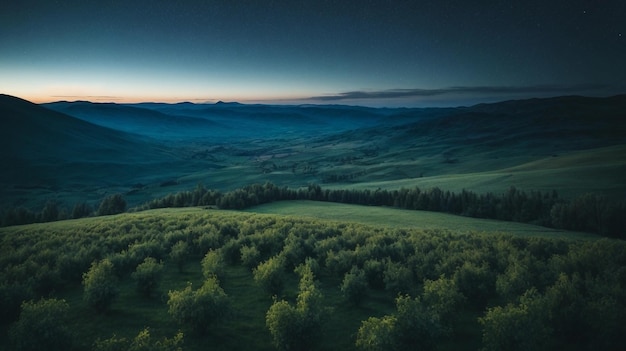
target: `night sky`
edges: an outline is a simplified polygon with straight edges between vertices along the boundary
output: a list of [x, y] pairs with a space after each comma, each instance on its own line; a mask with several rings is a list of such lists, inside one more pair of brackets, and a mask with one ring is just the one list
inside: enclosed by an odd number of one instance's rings
[[297, 1], [135, 1], [42, 1], [20, 0], [0, 3], [0, 92], [39, 102], [74, 100], [125, 102], [150, 101], [176, 102], [181, 101], [201, 102], [230, 101], [272, 103], [320, 103], [377, 106], [435, 106], [469, 104], [504, 99], [576, 94], [598, 96], [626, 93], [626, 0], [469, 1], [465, 0], [411, 1]]

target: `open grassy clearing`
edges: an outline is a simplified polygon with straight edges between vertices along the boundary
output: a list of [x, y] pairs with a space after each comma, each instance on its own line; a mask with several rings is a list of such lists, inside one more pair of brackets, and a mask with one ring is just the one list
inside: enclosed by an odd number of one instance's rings
[[503, 233], [517, 235], [525, 237], [538, 237], [568, 239], [586, 239], [590, 240], [599, 239], [597, 235], [589, 233], [575, 232], [553, 229], [529, 224], [465, 217], [442, 213], [398, 209], [373, 206], [366, 206], [310, 201], [281, 201], [268, 204], [261, 205], [245, 210], [247, 212], [305, 217], [342, 222], [352, 222], [381, 227], [396, 228], [429, 229], [448, 230], [458, 233], [484, 232], [491, 233]]
[[334, 184], [325, 185], [325, 187], [339, 189], [343, 188], [366, 189], [398, 189], [402, 187], [409, 188], [417, 186], [423, 189], [438, 187], [442, 189], [458, 192], [465, 189], [480, 193], [502, 193], [512, 186], [524, 190], [550, 191], [556, 189], [561, 197], [570, 198], [589, 192], [594, 192], [612, 196], [623, 196], [626, 192], [626, 145], [617, 145], [616, 146], [572, 152], [554, 157], [540, 158], [536, 160], [508, 168], [489, 171], [452, 174], [446, 174], [405, 179], [376, 181], [365, 181], [356, 183]]

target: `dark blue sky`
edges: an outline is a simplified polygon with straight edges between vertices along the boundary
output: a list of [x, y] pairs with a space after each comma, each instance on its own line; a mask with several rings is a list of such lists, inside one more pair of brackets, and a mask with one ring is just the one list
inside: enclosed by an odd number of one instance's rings
[[61, 100], [203, 102], [222, 100], [249, 102], [330, 103], [387, 106], [453, 105], [505, 99], [567, 94], [606, 95], [626, 93], [626, 0], [480, 1], [445, 0], [433, 1], [262, 1], [50, 1], [5, 1], [0, 4], [0, 91], [38, 102]]

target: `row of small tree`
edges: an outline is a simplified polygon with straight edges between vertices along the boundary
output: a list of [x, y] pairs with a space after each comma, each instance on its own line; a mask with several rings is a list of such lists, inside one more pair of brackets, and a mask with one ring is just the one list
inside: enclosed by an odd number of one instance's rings
[[306, 200], [323, 201], [352, 204], [395, 207], [404, 209], [442, 212], [465, 216], [536, 224], [544, 226], [570, 230], [593, 232], [612, 237], [626, 238], [626, 217], [620, 215], [626, 211], [626, 202], [595, 194], [586, 194], [572, 200], [566, 200], [559, 197], [556, 191], [544, 193], [537, 191], [525, 192], [512, 187], [500, 196], [492, 193], [479, 194], [466, 190], [456, 193], [435, 188], [424, 190], [417, 187], [409, 189], [404, 188], [396, 190], [323, 189], [318, 185], [312, 184], [307, 187], [295, 189], [277, 186], [269, 182], [264, 184], [254, 184], [224, 193], [206, 189], [200, 185], [192, 192], [183, 192], [150, 201], [138, 209], [214, 205], [224, 209], [242, 209], [276, 201], [289, 200]]
[[39, 213], [30, 210], [24, 207], [12, 208], [5, 212], [1, 221], [2, 226], [18, 225], [42, 222], [49, 222], [68, 219], [76, 219], [95, 215], [100, 216], [116, 214], [125, 212], [127, 207], [126, 199], [120, 194], [114, 194], [106, 197], [102, 200], [95, 211], [87, 202], [80, 202], [75, 205], [71, 212], [55, 201], [48, 201]]
[[[62, 292], [74, 283], [83, 282], [85, 302], [98, 312], [105, 312], [118, 297], [119, 279], [134, 278], [139, 294], [152, 295], [158, 286], [163, 263], [183, 269], [191, 260], [202, 267], [203, 279], [199, 286], [192, 285], [167, 293], [167, 308], [174, 321], [196, 334], [202, 334], [213, 324], [230, 316], [231, 298], [219, 284], [228, 280], [231, 265], [247, 267], [252, 280], [266, 291], [267, 302], [277, 295], [265, 315], [265, 325], [277, 347], [287, 350], [298, 349], [311, 339], [321, 340], [330, 320], [347, 317], [321, 307], [337, 301], [327, 297], [326, 292], [343, 293], [344, 301], [363, 311], [363, 301], [369, 310], [373, 298], [391, 305], [395, 298], [395, 309], [361, 321], [360, 327], [347, 331], [346, 336], [355, 333], [351, 343], [364, 350], [401, 349], [418, 344], [425, 349], [446, 339], [453, 339], [460, 323], [458, 317], [468, 311], [480, 316], [483, 344], [486, 349], [540, 349], [544, 346], [619, 349], [619, 341], [626, 329], [621, 321], [626, 311], [626, 296], [621, 286], [626, 273], [626, 250], [622, 241], [605, 239], [586, 242], [480, 234], [460, 234], [448, 232], [373, 228], [360, 225], [218, 211], [196, 211], [179, 216], [157, 216], [147, 213], [62, 227], [2, 229], [12, 235], [1, 235], [0, 303], [3, 311], [2, 321], [19, 329], [27, 315], [23, 303]], [[295, 276], [301, 279], [296, 298], [284, 292]]]
[[[597, 194], [586, 194], [572, 200], [560, 199], [556, 191], [545, 193], [538, 191], [527, 193], [512, 187], [500, 196], [492, 193], [479, 194], [466, 190], [456, 193], [435, 188], [424, 190], [417, 187], [409, 189], [404, 188], [391, 191], [383, 189], [371, 190], [339, 190], [323, 189], [318, 185], [312, 184], [305, 188], [293, 189], [286, 187], [279, 187], [269, 182], [264, 184], [254, 184], [224, 193], [217, 190], [209, 190], [200, 184], [192, 191], [184, 191], [149, 201], [133, 210], [140, 210], [173, 207], [214, 206], [224, 209], [243, 209], [266, 203], [285, 200], [312, 200], [364, 205], [384, 206], [415, 210], [442, 212], [465, 216], [536, 224], [544, 226], [570, 230], [592, 232], [611, 237], [626, 238], [626, 217], [622, 215], [626, 210], [626, 201], [621, 201]], [[95, 213], [86, 202], [75, 204], [70, 217], [68, 212], [53, 201], [47, 203], [39, 214], [30, 211], [22, 207], [10, 210], [3, 215], [2, 226], [52, 221], [71, 218], [78, 218], [94, 215], [107, 215], [120, 213], [126, 211], [126, 202], [121, 194], [116, 194], [105, 197]]]

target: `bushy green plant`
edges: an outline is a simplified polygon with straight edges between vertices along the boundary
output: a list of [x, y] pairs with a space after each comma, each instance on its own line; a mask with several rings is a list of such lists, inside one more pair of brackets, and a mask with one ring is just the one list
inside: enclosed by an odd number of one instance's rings
[[144, 328], [131, 340], [124, 338], [117, 338], [115, 335], [111, 338], [102, 340], [98, 339], [93, 346], [93, 351], [117, 351], [121, 350], [132, 351], [182, 351], [182, 345], [184, 340], [184, 336], [182, 332], [178, 332], [173, 338], [164, 338], [161, 340], [155, 340], [150, 333], [149, 328]]
[[282, 260], [280, 256], [275, 256], [259, 264], [253, 271], [254, 279], [256, 283], [261, 285], [265, 290], [274, 295], [279, 294], [284, 286], [285, 272]]
[[367, 279], [364, 271], [355, 266], [353, 266], [350, 272], [346, 273], [342, 282], [340, 288], [346, 300], [355, 305], [359, 305], [365, 295], [367, 291]]
[[551, 331], [547, 322], [548, 314], [544, 312], [545, 304], [542, 298], [534, 288], [525, 293], [520, 299], [520, 303], [516, 305], [511, 304], [489, 308], [483, 317], [479, 318], [479, 322], [483, 327], [483, 342], [485, 351], [496, 350], [538, 350], [547, 349]]
[[89, 305], [99, 312], [104, 312], [109, 309], [110, 305], [117, 296], [119, 292], [117, 285], [117, 278], [114, 271], [114, 267], [109, 259], [104, 259], [98, 262], [93, 262], [88, 272], [83, 274], [84, 298], [88, 305]]
[[187, 326], [196, 332], [201, 333], [205, 332], [213, 324], [227, 317], [230, 312], [230, 301], [224, 290], [220, 287], [219, 282], [216, 277], [213, 276], [206, 279], [202, 286], [197, 290], [193, 290], [190, 283], [185, 289], [178, 291], [170, 291], [168, 294], [169, 298], [167, 303], [170, 315], [179, 323]]
[[224, 274], [225, 264], [223, 257], [220, 250], [209, 250], [204, 257], [201, 262], [202, 267], [202, 271], [205, 278], [208, 278], [212, 276], [215, 276], [219, 278], [223, 278]]
[[372, 317], [362, 322], [361, 326], [358, 331], [355, 344], [357, 349], [366, 351], [399, 350], [409, 350], [413, 349], [428, 350], [435, 349], [438, 338], [442, 335], [443, 329], [439, 320], [439, 315], [425, 306], [419, 298], [411, 298], [407, 296], [399, 296], [396, 300], [396, 313], [378, 318]]
[[253, 268], [257, 266], [260, 262], [260, 253], [256, 246], [249, 246], [245, 245], [240, 248], [241, 256], [241, 263], [249, 268]]
[[20, 317], [11, 327], [9, 333], [9, 337], [14, 350], [19, 351], [60, 350], [72, 350], [74, 346], [74, 338], [68, 326], [69, 318], [68, 316], [69, 306], [65, 300], [49, 299], [42, 299], [38, 301], [29, 301], [22, 303]]
[[275, 301], [266, 314], [266, 324], [272, 336], [273, 342], [277, 349], [282, 351], [301, 350], [309, 350], [319, 342], [322, 321], [327, 311], [323, 304], [323, 297], [314, 280], [314, 276], [312, 270], [306, 265], [302, 265], [298, 271], [301, 277], [299, 285], [299, 292], [295, 306], [290, 305], [289, 303], [283, 300]]
[[465, 299], [465, 297], [459, 291], [454, 280], [442, 276], [436, 280], [425, 280], [422, 297], [422, 301], [426, 307], [438, 315], [441, 322], [447, 326], [449, 326], [458, 319], [458, 308]]
[[181, 240], [174, 244], [171, 249], [170, 253], [170, 257], [176, 264], [178, 268], [179, 272], [182, 272], [184, 267], [185, 262], [186, 262], [189, 249], [187, 242]]
[[138, 292], [145, 296], [150, 296], [153, 291], [158, 287], [159, 282], [163, 268], [163, 264], [152, 257], [147, 257], [144, 261], [137, 266], [136, 270], [132, 273], [132, 277], [136, 282]]

